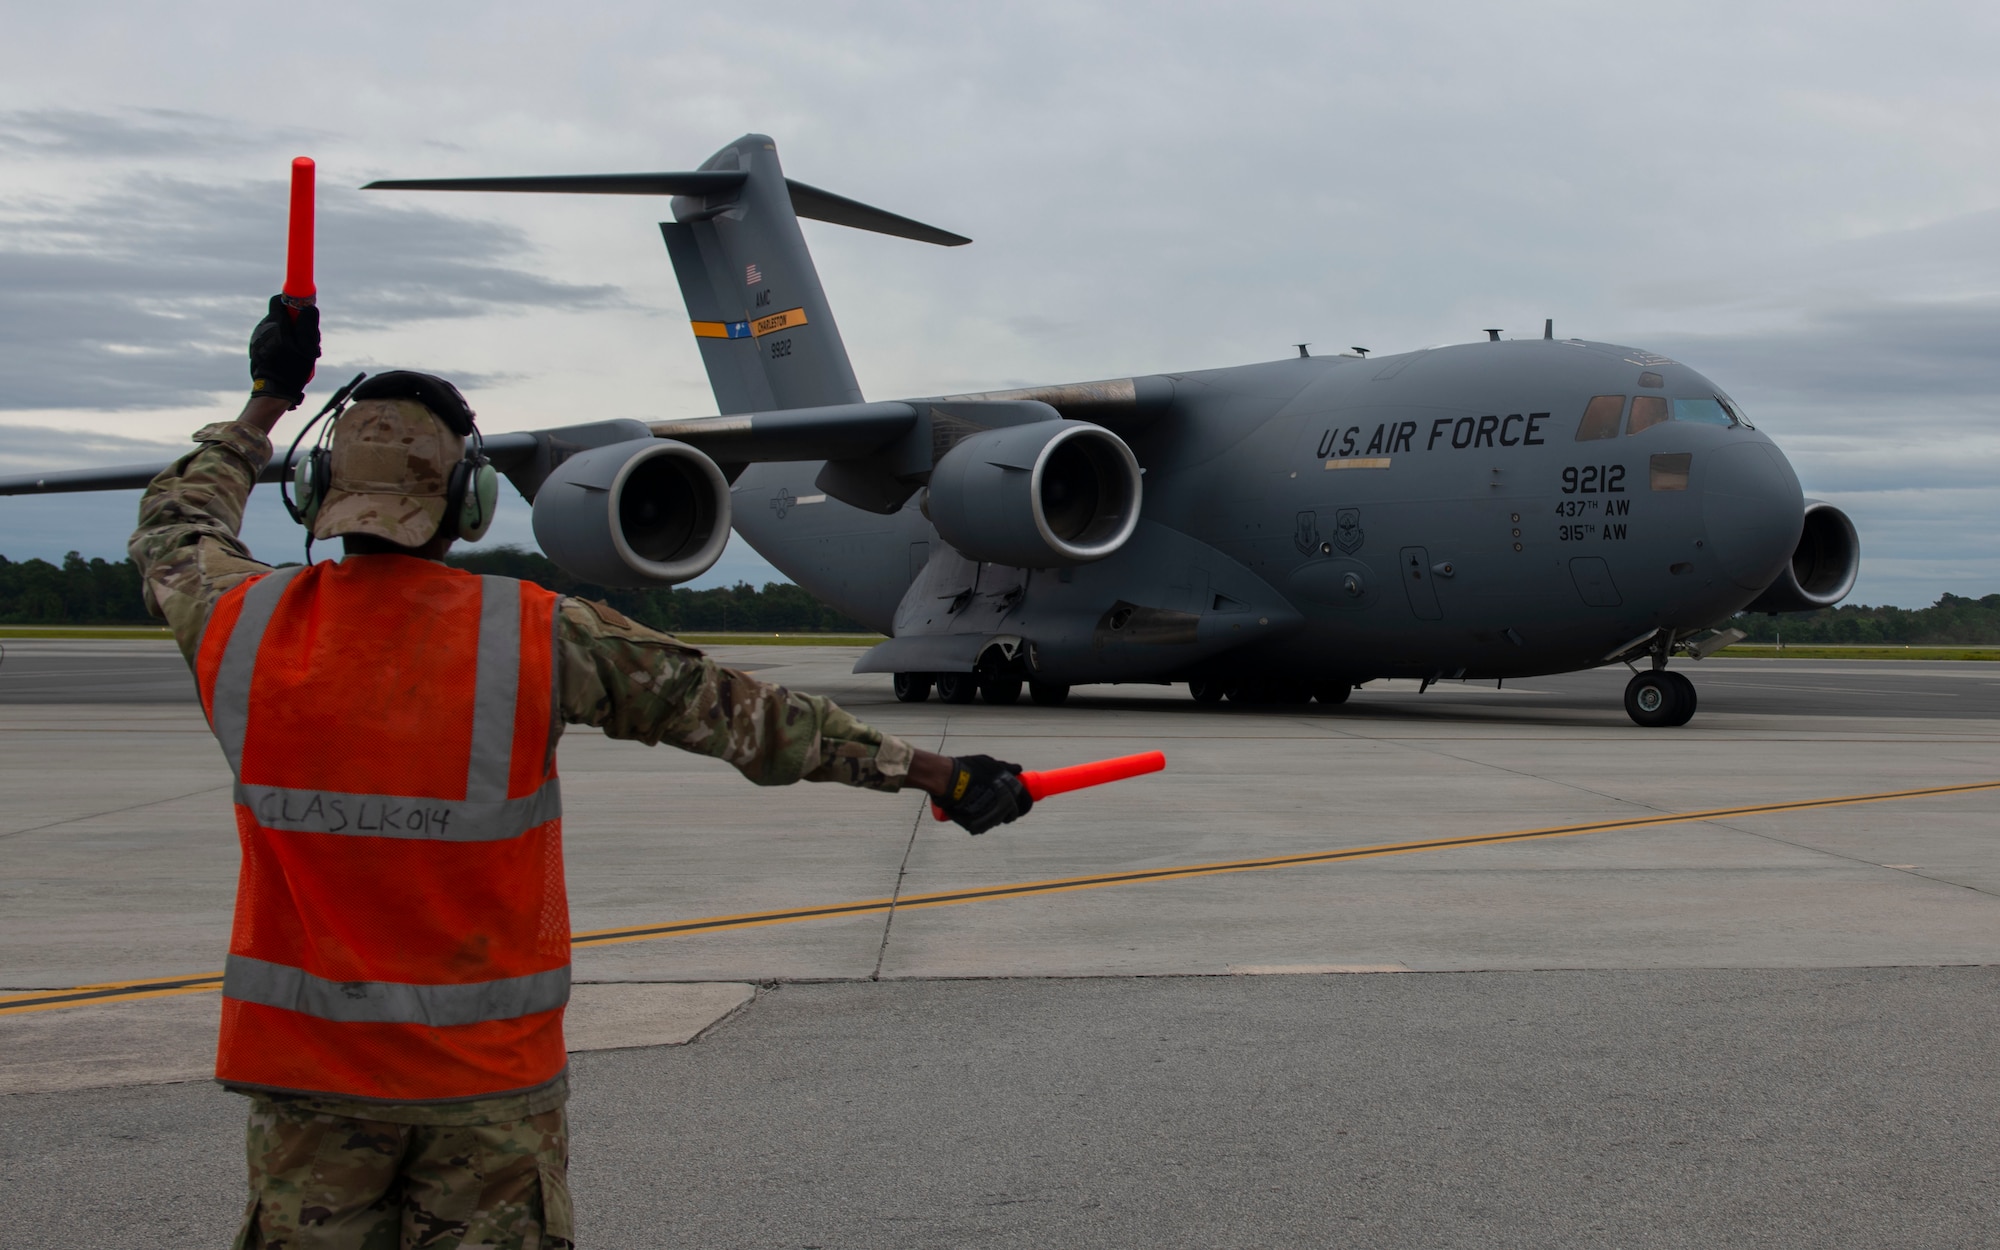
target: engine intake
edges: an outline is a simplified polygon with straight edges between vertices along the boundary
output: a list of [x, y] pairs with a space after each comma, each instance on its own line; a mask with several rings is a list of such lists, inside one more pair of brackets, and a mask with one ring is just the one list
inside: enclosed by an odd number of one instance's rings
[[1064, 420], [1039, 422], [984, 431], [961, 440], [934, 466], [928, 490], [925, 511], [945, 542], [970, 559], [1026, 568], [1068, 567], [1098, 561], [1118, 550], [1136, 530], [1142, 497], [1141, 472], [1129, 447], [1112, 432], [1091, 424]]
[[698, 449], [675, 441], [650, 438], [585, 450], [560, 464], [540, 487], [534, 502], [533, 529], [542, 550], [564, 570], [581, 579], [611, 588], [683, 583], [708, 570], [721, 555], [730, 534], [729, 486], [718, 466]]
[[1768, 613], [1805, 611], [1834, 606], [1851, 591], [1859, 572], [1859, 536], [1850, 519], [1838, 508], [1817, 500], [1806, 500], [1802, 535], [1781, 575], [1743, 610]]

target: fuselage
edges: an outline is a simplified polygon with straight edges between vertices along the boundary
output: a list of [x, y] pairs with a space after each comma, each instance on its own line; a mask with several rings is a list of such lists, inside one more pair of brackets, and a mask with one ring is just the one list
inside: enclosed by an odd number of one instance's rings
[[[1378, 676], [1505, 677], [1592, 667], [1622, 645], [1663, 628], [1686, 633], [1723, 622], [1776, 578], [1800, 538], [1803, 499], [1789, 462], [1724, 391], [1689, 367], [1634, 349], [1568, 339], [1465, 344], [1385, 357], [1307, 358], [1169, 375], [1171, 398], [1114, 426], [1145, 469], [1142, 527], [1126, 551], [1071, 571], [974, 569], [973, 588], [999, 589], [988, 625], [1043, 647], [1056, 680], [1167, 680], [1204, 672], [1363, 680]], [[816, 489], [817, 462], [751, 465], [733, 489], [735, 529], [788, 576], [869, 626], [900, 634], [930, 618], [906, 599], [939, 543], [916, 500], [887, 518], [845, 506]], [[1117, 604], [1152, 633], [1119, 637]]]

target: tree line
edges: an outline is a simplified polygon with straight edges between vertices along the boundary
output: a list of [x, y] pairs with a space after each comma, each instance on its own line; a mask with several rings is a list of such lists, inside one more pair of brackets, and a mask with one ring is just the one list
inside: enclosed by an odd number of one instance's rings
[[[667, 631], [841, 632], [862, 631], [862, 627], [793, 584], [772, 582], [759, 589], [743, 582], [732, 587], [695, 590], [676, 588], [610, 589], [577, 581], [540, 554], [504, 546], [450, 554], [446, 562], [457, 568], [533, 581], [557, 592], [604, 601], [634, 620]], [[142, 603], [139, 574], [131, 560], [86, 559], [71, 551], [60, 566], [38, 559], [15, 562], [0, 556], [0, 624], [72, 625], [153, 624]]]
[[1844, 605], [1812, 612], [1779, 615], [1740, 614], [1732, 624], [1747, 633], [1749, 642], [1774, 642], [1780, 639], [1789, 645], [1972, 645], [2000, 643], [2000, 594], [1991, 594], [1975, 599], [1946, 593], [1931, 607], [1911, 610], [1890, 606]]
[[[657, 588], [614, 590], [579, 582], [538, 553], [504, 546], [451, 554], [446, 561], [456, 567], [536, 582], [559, 593], [602, 600], [637, 621], [670, 631], [844, 632], [862, 627], [793, 584], [772, 582], [759, 589], [746, 584], [703, 590]], [[1911, 610], [1890, 606], [1849, 605], [1777, 617], [1743, 613], [1732, 622], [1756, 642], [1834, 645], [1847, 644], [1971, 645], [2000, 643], [2000, 593], [1975, 599], [1946, 593], [1931, 607]], [[139, 576], [131, 561], [86, 560], [71, 551], [60, 566], [38, 559], [16, 562], [0, 557], [0, 624], [149, 624], [141, 599]]]

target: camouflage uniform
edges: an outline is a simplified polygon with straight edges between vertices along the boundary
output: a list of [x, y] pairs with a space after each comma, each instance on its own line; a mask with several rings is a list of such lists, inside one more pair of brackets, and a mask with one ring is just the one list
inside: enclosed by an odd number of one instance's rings
[[[253, 1093], [248, 1154], [252, 1191], [239, 1246], [309, 1247], [569, 1246], [564, 1079], [525, 1094], [445, 1104], [391, 1104]], [[560, 720], [596, 726], [612, 737], [672, 745], [727, 761], [757, 785], [824, 780], [892, 792], [906, 784], [912, 747], [860, 722], [823, 697], [798, 694], [715, 664], [695, 649], [631, 621], [602, 604], [565, 597], [559, 607]], [[198, 448], [157, 476], [143, 497], [129, 550], [141, 574], [148, 610], [165, 618], [191, 665], [210, 611], [225, 592], [272, 567], [255, 560], [238, 537], [246, 499], [273, 449], [264, 433], [231, 421], [197, 431]]]
[[490, 1247], [494, 1250], [569, 1250], [574, 1240], [566, 1177], [567, 1131], [562, 1108], [494, 1123], [420, 1125], [312, 1109], [314, 1100], [254, 1098], [247, 1140], [252, 1192], [235, 1248], [281, 1250], [414, 1250], [418, 1248]]

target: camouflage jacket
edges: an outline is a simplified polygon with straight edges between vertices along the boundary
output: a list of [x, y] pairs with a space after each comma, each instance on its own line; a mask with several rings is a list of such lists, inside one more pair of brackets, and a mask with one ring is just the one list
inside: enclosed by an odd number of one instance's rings
[[[697, 649], [633, 622], [603, 604], [565, 597], [559, 607], [560, 719], [599, 727], [611, 737], [672, 746], [725, 760], [758, 785], [827, 780], [889, 792], [902, 788], [913, 754], [911, 746], [859, 721], [822, 696], [798, 694], [713, 663]], [[225, 592], [272, 567], [254, 559], [238, 536], [249, 491], [273, 452], [268, 438], [253, 427], [230, 421], [205, 427], [194, 435], [200, 446], [156, 477], [140, 501], [139, 523], [128, 548], [142, 578], [148, 610], [166, 620], [191, 665], [209, 611]]]

